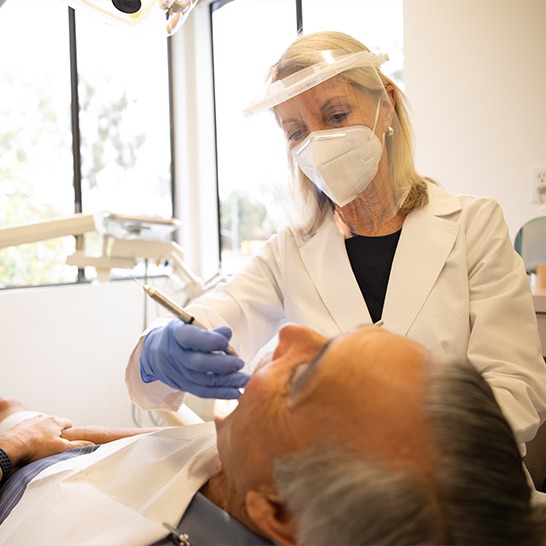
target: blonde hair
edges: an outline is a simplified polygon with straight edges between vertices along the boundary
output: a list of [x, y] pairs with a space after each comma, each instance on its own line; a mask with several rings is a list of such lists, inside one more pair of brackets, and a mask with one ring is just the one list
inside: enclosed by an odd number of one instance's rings
[[[378, 69], [378, 73], [382, 84], [381, 93], [388, 86], [393, 88], [395, 108], [392, 125], [393, 135], [385, 139], [392, 182], [398, 193], [407, 196], [398, 212], [406, 215], [413, 209], [422, 207], [428, 202], [427, 179], [419, 175], [415, 169], [413, 155], [413, 129], [411, 125], [406, 97], [396, 84]], [[370, 50], [359, 41], [346, 34], [338, 32], [318, 32], [298, 37], [270, 70], [270, 81], [273, 82], [315, 64], [320, 60], [319, 53], [328, 50], [342, 50], [352, 53]], [[291, 198], [296, 209], [297, 222], [291, 222], [292, 227], [299, 236], [306, 238], [314, 234], [322, 222], [328, 210], [332, 209], [332, 203], [303, 173], [288, 156], [291, 170]], [[369, 91], [377, 87], [377, 78], [370, 78], [370, 70], [360, 67], [346, 71], [339, 77]]]

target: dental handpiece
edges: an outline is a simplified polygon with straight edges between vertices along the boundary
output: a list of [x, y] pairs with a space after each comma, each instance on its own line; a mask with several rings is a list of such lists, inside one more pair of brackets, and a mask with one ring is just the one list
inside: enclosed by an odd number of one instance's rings
[[[198, 321], [191, 315], [177, 305], [156, 289], [146, 284], [140, 283], [147, 295], [175, 316], [186, 324], [193, 325], [204, 330], [209, 330], [205, 326]], [[229, 344], [225, 352], [234, 356], [238, 356], [235, 350]]]

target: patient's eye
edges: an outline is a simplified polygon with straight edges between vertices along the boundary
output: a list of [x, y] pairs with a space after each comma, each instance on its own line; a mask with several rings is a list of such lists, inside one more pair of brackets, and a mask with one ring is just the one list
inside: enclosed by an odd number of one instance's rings
[[290, 394], [292, 394], [299, 388], [300, 384], [305, 377], [305, 372], [308, 367], [309, 363], [305, 362], [297, 365], [292, 369], [289, 381], [290, 390]]
[[324, 353], [330, 345], [330, 341], [329, 341], [323, 345], [309, 362], [303, 362], [296, 365], [292, 368], [289, 381], [290, 396], [294, 396], [303, 389], [313, 375], [319, 364]]

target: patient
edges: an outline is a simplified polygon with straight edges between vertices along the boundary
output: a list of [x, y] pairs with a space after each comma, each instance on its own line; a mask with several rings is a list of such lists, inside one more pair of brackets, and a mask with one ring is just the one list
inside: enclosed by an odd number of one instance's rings
[[[107, 443], [91, 452], [51, 466], [29, 485], [15, 508], [0, 527], [1, 544], [49, 543], [54, 544], [150, 544], [167, 536], [163, 522], [179, 528], [193, 544], [254, 544], [272, 542], [283, 544], [535, 544], [543, 543], [539, 519], [531, 505], [531, 496], [512, 431], [500, 411], [487, 384], [470, 365], [436, 360], [415, 342], [372, 326], [329, 340], [303, 327], [288, 325], [281, 330], [275, 353], [258, 367], [233, 413], [216, 420], [216, 436], [210, 423], [168, 429]], [[6, 481], [3, 492], [29, 465]], [[228, 534], [238, 526], [239, 539]]]

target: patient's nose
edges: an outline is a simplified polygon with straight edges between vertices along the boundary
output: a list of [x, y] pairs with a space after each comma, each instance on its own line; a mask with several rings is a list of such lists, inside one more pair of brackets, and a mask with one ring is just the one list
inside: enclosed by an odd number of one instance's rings
[[306, 327], [294, 324], [287, 324], [280, 329], [279, 334], [279, 342], [273, 354], [273, 360], [281, 357], [289, 351], [299, 350], [303, 351], [310, 350], [314, 350], [323, 345], [327, 340], [320, 334]]

